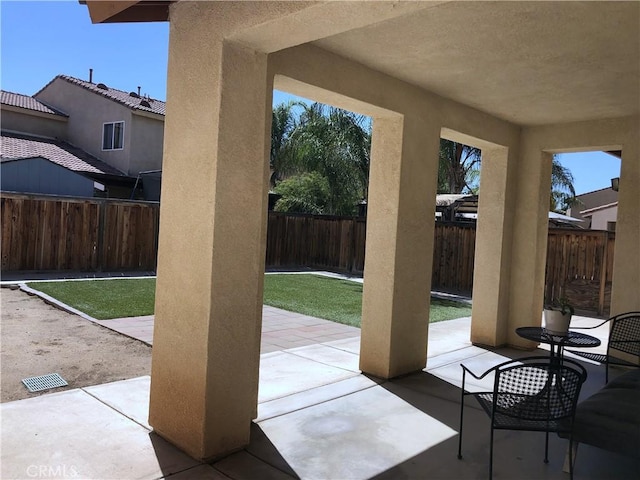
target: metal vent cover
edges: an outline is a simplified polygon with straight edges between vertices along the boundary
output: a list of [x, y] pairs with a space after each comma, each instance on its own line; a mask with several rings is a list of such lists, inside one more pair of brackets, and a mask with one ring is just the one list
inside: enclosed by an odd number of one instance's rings
[[32, 377], [21, 380], [30, 392], [34, 392], [60, 387], [69, 385], [58, 373], [53, 373], [40, 376]]

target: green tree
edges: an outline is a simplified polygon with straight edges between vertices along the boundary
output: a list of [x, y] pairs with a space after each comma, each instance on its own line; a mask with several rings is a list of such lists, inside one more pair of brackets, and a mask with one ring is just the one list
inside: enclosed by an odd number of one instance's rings
[[291, 102], [281, 104], [273, 108], [272, 115], [271, 140], [270, 157], [270, 185], [272, 188], [290, 172], [295, 161], [292, 156], [293, 154], [292, 147], [289, 139], [296, 126], [296, 120], [295, 107], [302, 105], [297, 102], [289, 101]]
[[[481, 158], [481, 150], [441, 138], [438, 177], [438, 193], [462, 193], [479, 194], [479, 189]], [[558, 156], [554, 154], [552, 162], [552, 181], [550, 197], [550, 207], [552, 211], [565, 213], [568, 208], [576, 203], [576, 196], [573, 184], [574, 180], [572, 173], [560, 163]]]
[[272, 148], [274, 162], [278, 175], [272, 176], [275, 184], [287, 176], [299, 175], [308, 172], [316, 172], [326, 179], [329, 189], [329, 198], [323, 214], [352, 215], [356, 212], [358, 202], [366, 198], [368, 179], [371, 135], [367, 125], [366, 117], [315, 102], [314, 104], [297, 104], [302, 110], [291, 128], [287, 130], [286, 114], [277, 107], [273, 116], [278, 118], [276, 128], [272, 130], [272, 137], [283, 139], [276, 149]]
[[577, 204], [576, 193], [574, 187], [574, 178], [570, 170], [563, 166], [560, 162], [558, 156], [554, 154], [552, 161], [551, 195], [550, 198], [550, 210], [559, 213], [564, 213], [573, 205]]
[[275, 211], [291, 213], [298, 213], [321, 214], [325, 213], [329, 201], [330, 193], [329, 185], [327, 179], [317, 172], [310, 172], [294, 176], [280, 182], [275, 188], [275, 192], [283, 196], [276, 203], [274, 207]]
[[477, 193], [479, 182], [479, 173], [481, 158], [481, 150], [459, 143], [444, 139], [441, 139], [440, 144], [438, 178], [438, 193], [449, 193], [453, 194], [468, 193]]

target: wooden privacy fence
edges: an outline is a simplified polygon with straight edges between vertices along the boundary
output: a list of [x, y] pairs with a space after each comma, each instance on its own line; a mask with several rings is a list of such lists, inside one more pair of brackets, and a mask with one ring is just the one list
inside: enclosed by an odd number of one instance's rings
[[12, 194], [3, 192], [1, 200], [1, 224], [2, 271], [24, 271], [77, 270], [81, 271], [156, 270], [157, 237], [159, 218], [159, 204], [147, 202], [134, 202], [106, 199], [83, 199], [60, 197]]
[[[159, 204], [149, 202], [134, 202], [106, 199], [80, 199], [3, 193], [1, 237], [2, 271], [78, 270], [82, 271], [155, 270], [156, 264]], [[365, 218], [300, 215], [269, 212], [267, 236], [266, 267], [295, 268], [306, 267], [360, 274], [364, 269], [366, 223]], [[606, 315], [609, 311], [615, 235], [609, 231], [549, 230], [546, 267], [545, 298], [564, 296], [580, 311]], [[436, 222], [434, 242], [432, 288], [470, 294], [472, 290], [476, 225]]]
[[[270, 212], [268, 225], [266, 263], [267, 267], [306, 267], [335, 270], [350, 273], [363, 273], [364, 267], [366, 220], [360, 217], [338, 217], [307, 215], [295, 215]], [[438, 222], [435, 229], [435, 239], [432, 284], [434, 288], [465, 292], [471, 292], [473, 280], [473, 262], [475, 250], [475, 225], [463, 225]]]
[[600, 315], [609, 316], [615, 237], [615, 233], [603, 231], [561, 230], [549, 230], [545, 282], [545, 299], [549, 299], [564, 297], [579, 311], [594, 312]]
[[364, 268], [364, 256], [366, 223], [364, 218], [288, 214], [269, 212], [267, 234], [266, 263], [267, 267], [308, 267], [361, 273]]
[[435, 222], [434, 247], [432, 279], [432, 289], [460, 292], [470, 294], [473, 286], [473, 275], [476, 231], [475, 224], [469, 224]]

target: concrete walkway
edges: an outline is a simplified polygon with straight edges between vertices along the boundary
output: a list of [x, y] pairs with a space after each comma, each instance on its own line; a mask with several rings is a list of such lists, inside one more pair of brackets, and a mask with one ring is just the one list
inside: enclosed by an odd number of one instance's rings
[[[360, 336], [360, 328], [353, 327], [288, 311], [264, 305], [263, 309], [261, 353], [266, 353], [308, 345], [355, 337]], [[149, 316], [133, 317], [105, 320], [93, 320], [94, 322], [113, 330], [151, 345], [153, 344], [153, 337], [154, 315]]]

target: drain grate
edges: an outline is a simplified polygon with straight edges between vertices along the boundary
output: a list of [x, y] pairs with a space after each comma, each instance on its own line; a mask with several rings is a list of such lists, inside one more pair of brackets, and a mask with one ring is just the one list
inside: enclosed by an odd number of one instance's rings
[[23, 383], [27, 388], [30, 392], [35, 392], [69, 385], [58, 373], [53, 373], [40, 376], [27, 378], [22, 380]]

